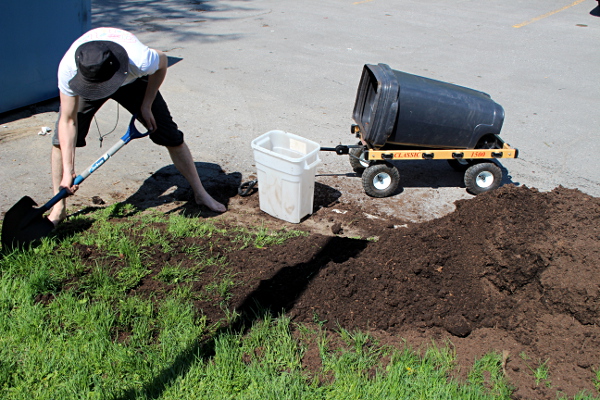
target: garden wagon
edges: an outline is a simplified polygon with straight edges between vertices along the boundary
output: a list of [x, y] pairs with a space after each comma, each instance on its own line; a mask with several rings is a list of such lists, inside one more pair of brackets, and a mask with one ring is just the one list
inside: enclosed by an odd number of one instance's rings
[[354, 108], [352, 131], [360, 141], [357, 145], [339, 145], [334, 148], [322, 147], [321, 151], [335, 151], [338, 155], [349, 154], [352, 169], [361, 176], [365, 193], [374, 197], [385, 197], [395, 193], [400, 182], [400, 174], [397, 166], [391, 161], [414, 160], [447, 160], [451, 167], [464, 173], [464, 183], [469, 193], [478, 194], [498, 188], [503, 178], [502, 168], [493, 160], [518, 157], [518, 150], [505, 143], [499, 136], [504, 118], [504, 109], [485, 93], [460, 86], [430, 79], [391, 69], [387, 64], [367, 65], [363, 69]]

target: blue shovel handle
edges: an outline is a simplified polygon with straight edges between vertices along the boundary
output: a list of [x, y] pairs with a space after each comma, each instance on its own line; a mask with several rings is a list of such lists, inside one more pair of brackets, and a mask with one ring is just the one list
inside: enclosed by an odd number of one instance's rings
[[133, 115], [130, 121], [127, 131], [121, 138], [125, 143], [126, 144], [133, 139], [134, 139], [142, 138], [147, 136], [152, 132], [148, 131], [144, 133], [139, 132], [135, 125], [135, 122], [137, 115]]
[[[133, 139], [143, 138], [151, 133], [150, 131], [143, 133], [139, 132], [135, 125], [136, 115], [133, 115], [130, 122], [126, 133], [120, 138], [118, 142], [114, 145], [103, 155], [79, 175], [74, 180], [73, 184], [78, 185], [84, 181], [87, 177], [101, 166], [112, 156], [125, 145]], [[61, 200], [68, 196], [67, 189], [63, 188], [51, 199], [43, 206], [40, 208], [44, 210], [48, 210]]]

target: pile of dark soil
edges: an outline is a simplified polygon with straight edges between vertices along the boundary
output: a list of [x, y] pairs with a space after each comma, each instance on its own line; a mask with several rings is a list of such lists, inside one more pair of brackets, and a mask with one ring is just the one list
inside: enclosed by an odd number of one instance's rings
[[[506, 373], [512, 385], [517, 388], [515, 398], [556, 398], [556, 392], [571, 396], [582, 390], [597, 394], [594, 384], [595, 372], [600, 366], [600, 250], [600, 200], [574, 190], [559, 188], [545, 194], [525, 187], [506, 186], [496, 191], [457, 202], [455, 212], [437, 220], [396, 228], [389, 222], [372, 223], [376, 241], [317, 235], [292, 240], [283, 245], [267, 249], [250, 249], [231, 255], [231, 264], [249, 286], [236, 293], [238, 309], [250, 308], [257, 303], [276, 312], [283, 309], [297, 322], [325, 321], [326, 327], [368, 331], [383, 339], [393, 341], [405, 338], [414, 346], [449, 339], [456, 348], [462, 372], [467, 371], [475, 359], [490, 351], [502, 352], [507, 356]], [[545, 362], [551, 373], [547, 381], [536, 383], [532, 370]]]

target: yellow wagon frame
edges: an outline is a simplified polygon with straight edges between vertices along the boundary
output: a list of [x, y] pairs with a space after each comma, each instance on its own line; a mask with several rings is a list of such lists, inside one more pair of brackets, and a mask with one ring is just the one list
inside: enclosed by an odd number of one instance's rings
[[518, 158], [518, 150], [503, 142], [503, 149], [442, 149], [412, 150], [367, 150], [365, 156], [365, 160], [415, 160], [432, 159], [436, 160], [441, 159], [463, 159], [467, 160], [474, 159], [490, 159], [513, 158]]

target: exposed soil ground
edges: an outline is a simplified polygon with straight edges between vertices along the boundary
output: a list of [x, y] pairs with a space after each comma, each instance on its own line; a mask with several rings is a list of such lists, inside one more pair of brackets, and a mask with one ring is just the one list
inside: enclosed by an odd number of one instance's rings
[[[282, 245], [265, 248], [250, 247], [231, 253], [229, 237], [193, 238], [187, 240], [198, 244], [212, 243], [213, 251], [228, 256], [228, 270], [239, 284], [234, 290], [229, 304], [250, 318], [257, 307], [268, 309], [277, 314], [283, 310], [293, 321], [311, 323], [318, 321], [333, 329], [340, 327], [368, 332], [384, 343], [419, 347], [435, 341], [442, 344], [449, 341], [457, 350], [459, 378], [464, 378], [476, 359], [493, 350], [504, 355], [506, 376], [515, 388], [515, 399], [555, 399], [558, 393], [572, 397], [583, 389], [595, 394], [594, 377], [600, 361], [600, 200], [577, 191], [560, 187], [550, 192], [508, 185], [493, 192], [457, 202], [455, 212], [421, 224], [373, 216], [355, 205], [339, 203], [334, 189], [317, 183], [315, 193], [315, 213], [300, 225], [287, 224], [260, 212], [258, 194], [245, 197], [235, 196], [235, 187], [214, 194], [228, 203], [231, 211], [220, 216], [211, 215], [203, 209], [202, 215], [226, 224], [261, 223], [268, 227], [286, 226], [310, 231], [311, 235], [291, 239]], [[130, 294], [159, 296], [172, 287], [153, 278], [157, 269]], [[197, 306], [212, 322], [224, 317], [216, 299], [198, 298]], [[156, 251], [157, 261], [186, 262], [181, 242], [168, 256]], [[182, 192], [172, 198], [176, 211], [195, 212], [186, 200], [188, 194]], [[547, 380], [536, 383], [532, 370], [545, 362], [551, 373]], [[309, 351], [304, 360], [307, 369], [316, 371], [320, 366], [318, 357]], [[144, 208], [149, 200], [139, 192], [128, 200]], [[82, 248], [82, 257], [94, 259], [94, 250]], [[193, 290], [203, 291], [199, 280]]]

